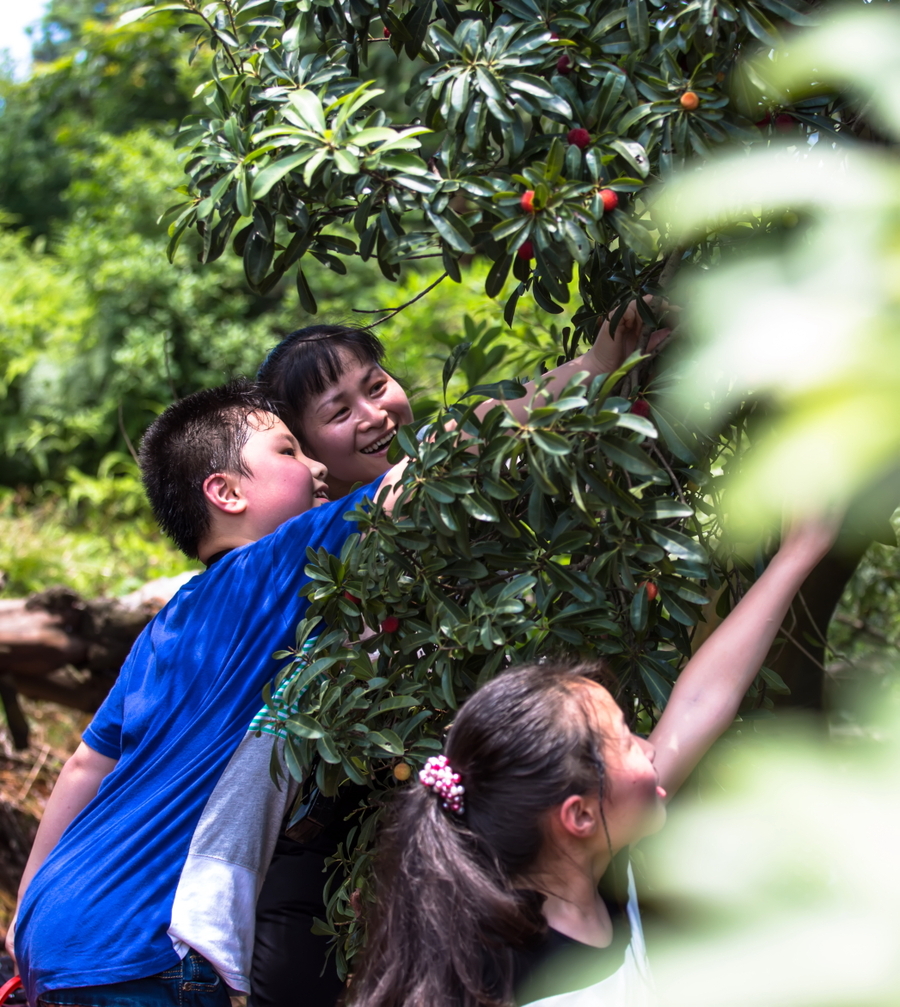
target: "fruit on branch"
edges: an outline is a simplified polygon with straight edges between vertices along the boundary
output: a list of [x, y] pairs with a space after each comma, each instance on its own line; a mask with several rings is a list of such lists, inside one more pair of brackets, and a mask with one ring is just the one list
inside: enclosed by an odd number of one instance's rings
[[394, 616], [389, 616], [384, 619], [381, 625], [382, 632], [390, 634], [395, 632], [399, 629], [400, 621], [398, 617]]
[[563, 53], [559, 58], [557, 62], [557, 70], [559, 74], [568, 75], [572, 71], [574, 64], [571, 58], [567, 53]]
[[587, 129], [577, 127], [570, 130], [567, 135], [568, 143], [577, 147], [583, 151], [590, 143], [590, 135]]
[[413, 772], [409, 764], [401, 761], [393, 767], [393, 774], [396, 779], [401, 782], [407, 781]]
[[618, 207], [619, 199], [617, 193], [610, 189], [603, 189], [598, 192], [603, 205], [604, 212], [610, 212]]
[[756, 126], [761, 129], [771, 123], [777, 132], [784, 134], [788, 134], [797, 131], [800, 125], [793, 115], [786, 113], [779, 113], [773, 117], [771, 113], [755, 123]]
[[390, 28], [386, 26], [383, 29], [383, 37], [386, 38], [390, 38], [392, 33]]
[[643, 581], [639, 586], [639, 589], [645, 589], [649, 601], [653, 601], [657, 598], [659, 591], [657, 585], [652, 581]]
[[534, 190], [526, 190], [522, 195], [520, 201], [520, 205], [523, 211], [527, 213], [535, 213], [536, 211], [534, 205]]
[[645, 418], [649, 417], [650, 413], [650, 407], [648, 402], [643, 399], [638, 399], [631, 405], [631, 412], [635, 415]]
[[343, 597], [348, 601], [354, 604], [360, 605], [361, 599], [349, 592], [345, 591]]
[[785, 113], [781, 113], [775, 116], [774, 123], [775, 129], [779, 132], [784, 134], [793, 132], [798, 129], [799, 124], [792, 114]]
[[686, 91], [680, 96], [679, 101], [682, 107], [687, 111], [692, 111], [697, 109], [700, 103], [700, 99], [696, 93], [692, 91]]
[[534, 258], [534, 248], [533, 243], [529, 240], [525, 240], [519, 248], [516, 253], [517, 258], [522, 260], [529, 261]]

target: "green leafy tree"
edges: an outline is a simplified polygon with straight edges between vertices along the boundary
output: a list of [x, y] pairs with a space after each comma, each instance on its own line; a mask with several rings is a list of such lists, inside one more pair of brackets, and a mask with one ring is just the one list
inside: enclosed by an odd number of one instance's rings
[[[584, 387], [572, 382], [558, 397], [518, 423], [499, 405], [481, 421], [463, 404], [441, 414], [436, 435], [420, 443], [408, 427], [398, 437], [411, 460], [403, 494], [389, 517], [378, 507], [359, 516], [362, 539], [351, 538], [339, 557], [308, 551], [310, 613], [297, 629], [296, 649], [275, 655], [290, 660], [276, 683], [270, 706], [287, 727], [287, 765], [294, 775], [330, 795], [346, 780], [374, 785], [373, 795], [337, 859], [337, 872], [321, 931], [338, 939], [337, 966], [343, 974], [363, 935], [351, 901], [356, 888], [368, 895], [369, 846], [388, 790], [437, 750], [457, 707], [477, 687], [506, 666], [556, 655], [605, 657], [617, 677], [624, 704], [634, 722], [647, 730], [665, 705], [680, 664], [691, 652], [691, 636], [707, 596], [698, 581], [717, 588], [722, 583], [704, 545], [715, 524], [696, 519], [692, 498], [672, 498], [673, 476], [653, 422], [631, 411], [631, 401], [613, 393], [628, 367]], [[327, 626], [307, 649], [304, 645], [323, 620]], [[779, 680], [767, 670], [759, 688]]]
[[[199, 234], [206, 263], [237, 253], [250, 288], [264, 294], [292, 276], [303, 308], [318, 310], [311, 262], [341, 274], [360, 260], [401, 283], [422, 259], [435, 261], [441, 278], [461, 283], [476, 263], [484, 264], [486, 296], [504, 298], [507, 324], [531, 301], [550, 313], [572, 312], [546, 359], [574, 356], [602, 313], [618, 313], [632, 297], [661, 294], [679, 267], [707, 266], [735, 256], [756, 238], [782, 242], [794, 223], [781, 213], [762, 216], [751, 229], [672, 234], [658, 203], [661, 184], [727, 148], [817, 141], [835, 145], [861, 131], [838, 93], [763, 90], [746, 60], [780, 46], [784, 32], [811, 25], [810, 8], [793, 0], [716, 3], [498, 0], [467, 4], [439, 0], [197, 3], [159, 3], [147, 13], [178, 17], [211, 71], [199, 94], [200, 110], [181, 125], [185, 198], [168, 213], [171, 257], [188, 234]], [[309, 556], [311, 619], [298, 630], [298, 650], [323, 617], [329, 627], [305, 656], [292, 655], [272, 708], [283, 713], [303, 694], [303, 710], [286, 721], [290, 771], [331, 793], [344, 779], [377, 780], [373, 807], [345, 852], [324, 929], [338, 938], [341, 969], [360, 940], [349, 893], [365, 883], [368, 846], [392, 762], [418, 763], [434, 748], [457, 703], [480, 682], [507, 664], [552, 651], [606, 655], [620, 677], [624, 703], [636, 722], [652, 722], [667, 697], [710, 593], [724, 615], [763, 558], [724, 539], [718, 517], [729, 510], [729, 477], [740, 472], [759, 425], [759, 409], [741, 401], [709, 428], [670, 413], [661, 396], [673, 374], [650, 354], [611, 378], [537, 411], [519, 428], [496, 413], [479, 424], [463, 406], [449, 412], [481, 446], [476, 457], [450, 432], [420, 447], [408, 431], [401, 444], [413, 461], [405, 503], [390, 519], [377, 511], [363, 522], [369, 534], [338, 557]], [[789, 691], [777, 672], [764, 670], [747, 706], [771, 705], [773, 695]], [[408, 79], [404, 110], [386, 79], [385, 49], [395, 56], [392, 81]], [[641, 304], [646, 339], [655, 323], [659, 300]], [[358, 644], [364, 625], [377, 634], [374, 643]], [[459, 344], [444, 376], [465, 356]], [[378, 649], [375, 677], [365, 649]]]
[[[183, 28], [212, 51], [212, 77], [203, 93], [207, 110], [183, 124], [189, 200], [172, 210], [172, 249], [190, 226], [203, 233], [205, 259], [217, 259], [232, 240], [252, 287], [264, 291], [292, 272], [304, 307], [315, 311], [315, 295], [304, 272], [309, 255], [340, 271], [347, 256], [375, 259], [384, 276], [394, 280], [412, 259], [434, 256], [450, 278], [459, 281], [466, 255], [479, 254], [492, 262], [485, 292], [498, 296], [511, 270], [517, 280], [507, 300], [507, 320], [528, 291], [545, 310], [559, 312], [570, 299], [574, 270], [578, 271], [577, 331], [624, 298], [653, 287], [660, 266], [657, 248], [661, 223], [653, 217], [651, 183], [726, 142], [763, 142], [774, 127], [754, 128], [753, 120], [778, 118], [735, 79], [735, 60], [744, 52], [776, 44], [781, 26], [807, 22], [805, 11], [783, 3], [655, 4], [598, 0], [566, 6], [513, 0], [469, 6], [440, 2], [381, 4], [243, 3], [231, 0], [201, 7], [186, 1], [155, 6], [154, 10], [187, 14]], [[388, 47], [412, 75], [402, 119], [385, 110], [385, 90], [369, 79], [373, 51]], [[794, 129], [834, 131], [830, 102], [816, 97], [789, 112]]]

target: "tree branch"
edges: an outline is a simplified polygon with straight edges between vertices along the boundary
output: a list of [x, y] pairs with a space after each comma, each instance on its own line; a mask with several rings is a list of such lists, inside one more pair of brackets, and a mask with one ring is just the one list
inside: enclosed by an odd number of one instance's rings
[[383, 322], [393, 317], [401, 311], [422, 298], [444, 280], [449, 275], [445, 271], [439, 278], [407, 302], [395, 308], [386, 309], [382, 308], [374, 309], [364, 309], [352, 308], [353, 311], [359, 313], [376, 313], [380, 311], [389, 311], [384, 316], [370, 323], [370, 328]]

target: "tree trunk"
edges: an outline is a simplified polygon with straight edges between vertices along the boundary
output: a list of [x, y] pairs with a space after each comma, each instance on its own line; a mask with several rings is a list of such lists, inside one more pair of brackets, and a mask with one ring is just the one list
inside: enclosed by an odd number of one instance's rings
[[15, 746], [20, 749], [28, 746], [28, 726], [18, 702], [18, 695], [55, 702], [86, 712], [94, 712], [105, 698], [137, 636], [153, 616], [193, 574], [156, 580], [122, 598], [87, 601], [65, 587], [53, 588], [25, 599], [0, 600], [0, 697]]

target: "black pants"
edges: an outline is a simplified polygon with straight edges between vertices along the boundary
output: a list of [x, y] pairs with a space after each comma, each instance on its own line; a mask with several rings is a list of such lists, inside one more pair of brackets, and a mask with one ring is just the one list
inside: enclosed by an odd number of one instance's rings
[[367, 791], [360, 787], [348, 787], [334, 810], [333, 820], [314, 838], [300, 844], [284, 836], [279, 839], [257, 903], [256, 934], [251, 976], [250, 1007], [334, 1007], [344, 985], [338, 978], [333, 953], [326, 963], [330, 938], [310, 933], [314, 918], [325, 918], [323, 891], [327, 876], [323, 871], [325, 859], [334, 854], [354, 823], [343, 821]]

